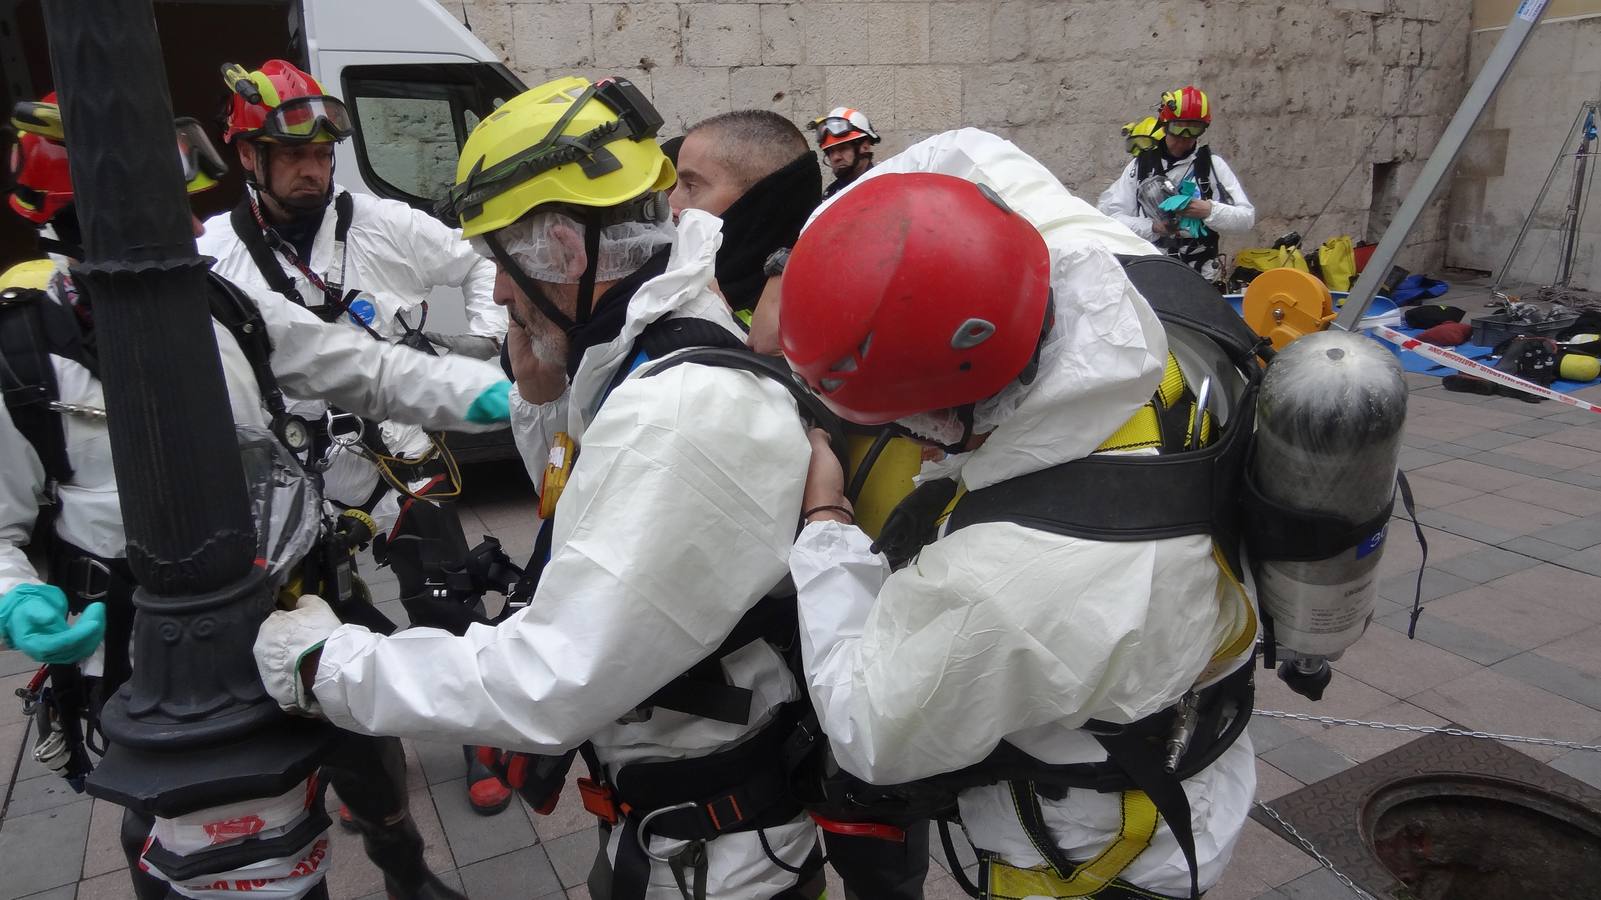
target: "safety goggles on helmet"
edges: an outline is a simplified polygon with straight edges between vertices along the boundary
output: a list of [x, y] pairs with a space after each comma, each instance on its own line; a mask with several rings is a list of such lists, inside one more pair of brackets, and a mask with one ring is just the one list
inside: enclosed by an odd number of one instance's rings
[[323, 95], [303, 97], [286, 101], [268, 112], [262, 127], [254, 136], [286, 143], [302, 143], [316, 140], [322, 134], [336, 141], [347, 139], [354, 130], [347, 108], [339, 98]]
[[855, 124], [842, 117], [826, 117], [813, 122], [820, 139], [825, 135], [840, 137], [854, 132], [866, 136]]
[[[641, 141], [654, 138], [665, 121], [648, 99], [628, 80], [611, 78], [591, 84], [575, 98], [561, 118], [532, 146], [488, 168], [475, 170], [451, 188], [436, 210], [448, 221], [459, 221], [478, 215], [486, 202], [511, 190], [541, 174], [567, 164], [578, 164], [587, 178], [594, 179], [622, 169], [622, 162], [605, 148], [608, 143], [623, 140]], [[600, 226], [649, 216], [652, 221], [662, 215], [656, 197], [648, 194], [613, 209], [594, 223]], [[565, 129], [592, 98], [606, 106], [617, 118], [576, 136], [564, 136]]]
[[1158, 142], [1157, 138], [1151, 135], [1135, 134], [1127, 136], [1126, 142], [1130, 151], [1135, 153], [1147, 151], [1153, 149], [1157, 146]]
[[197, 181], [206, 180], [208, 187], [227, 174], [228, 167], [197, 120], [186, 116], [175, 119], [179, 155], [185, 181], [194, 191]]
[[1204, 134], [1208, 127], [1207, 123], [1198, 121], [1174, 120], [1164, 124], [1166, 132], [1180, 137], [1197, 138]]

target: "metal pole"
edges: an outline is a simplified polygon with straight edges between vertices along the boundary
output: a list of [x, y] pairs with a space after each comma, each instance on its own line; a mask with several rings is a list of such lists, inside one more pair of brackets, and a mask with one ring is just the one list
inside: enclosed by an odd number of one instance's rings
[[1546, 0], [1522, 0], [1514, 16], [1464, 98], [1395, 216], [1382, 236], [1377, 248], [1347, 297], [1333, 326], [1345, 330], [1352, 330], [1365, 313], [1392, 266], [1403, 242], [1417, 222], [1426, 206], [1452, 167], [1469, 133], [1518, 56], [1534, 26], [1545, 12]]
[[1574, 259], [1581, 221], [1581, 211], [1586, 186], [1584, 182], [1594, 131], [1594, 109], [1590, 109], [1581, 127], [1581, 140], [1575, 155], [1574, 182], [1564, 220], [1566, 236], [1559, 261], [1558, 272], [1554, 286], [1564, 288], [1570, 287]]
[[[86, 258], [72, 269], [74, 281], [93, 307], [107, 418], [131, 565], [137, 580], [132, 680], [106, 705], [101, 719], [112, 748], [87, 783], [90, 793], [149, 814], [168, 818], [223, 804], [287, 793], [311, 774], [328, 732], [324, 726], [282, 715], [258, 681], [251, 649], [257, 627], [273, 606], [263, 570], [254, 565], [257, 540], [209, 309], [206, 261], [197, 255], [151, 0], [46, 0], [44, 11]], [[224, 864], [202, 852], [183, 861], [201, 873], [237, 868], [242, 860], [282, 858], [298, 850], [281, 839], [224, 845], [233, 856]]]

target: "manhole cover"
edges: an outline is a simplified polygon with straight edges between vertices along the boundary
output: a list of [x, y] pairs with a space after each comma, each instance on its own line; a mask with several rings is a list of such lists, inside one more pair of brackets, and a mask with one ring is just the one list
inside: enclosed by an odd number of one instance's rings
[[[1342, 773], [1269, 803], [1356, 884], [1376, 897], [1409, 900], [1507, 900], [1537, 897], [1558, 900], [1601, 899], [1601, 792], [1498, 743], [1431, 734]], [[1252, 816], [1288, 840], [1288, 836], [1259, 809]]]

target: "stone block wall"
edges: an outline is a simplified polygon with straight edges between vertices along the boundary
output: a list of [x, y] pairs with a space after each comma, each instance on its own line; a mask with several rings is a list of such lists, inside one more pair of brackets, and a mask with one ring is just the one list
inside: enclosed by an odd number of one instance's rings
[[[1500, 273], [1519, 231], [1533, 209], [1531, 228], [1506, 274], [1506, 285], [1513, 293], [1554, 280], [1561, 239], [1559, 230], [1573, 184], [1576, 141], [1569, 132], [1584, 101], [1601, 99], [1601, 2], [1589, 2], [1590, 15], [1546, 21], [1537, 27], [1480, 124], [1464, 148], [1451, 186], [1449, 264]], [[1601, 204], [1591, 203], [1582, 221], [1575, 254], [1574, 285], [1601, 291]], [[1475, 70], [1503, 33], [1498, 28], [1474, 33], [1470, 54]], [[1587, 181], [1593, 191], [1601, 157], [1589, 157]], [[1553, 181], [1543, 201], [1535, 208], [1540, 189], [1549, 176]], [[1569, 154], [1552, 172], [1560, 151]]]
[[[734, 108], [769, 107], [801, 123], [839, 104], [866, 110], [885, 139], [879, 153], [890, 153], [938, 131], [972, 124], [1000, 133], [1038, 157], [1073, 190], [1092, 202], [1126, 162], [1118, 127], [1153, 110], [1162, 91], [1193, 81], [1211, 94], [1216, 118], [1207, 141], [1235, 167], [1259, 212], [1254, 246], [1294, 228], [1317, 240], [1341, 233], [1377, 238], [1368, 221], [1376, 163], [1393, 191], [1404, 191], [1457, 102], [1466, 74], [1470, 0], [1000, 0], [828, 2], [584, 2], [580, 0], [467, 0], [463, 7], [476, 33], [530, 84], [565, 73], [627, 75], [653, 98], [674, 134], [707, 115]], [[1404, 264], [1419, 270], [1439, 263], [1444, 239], [1442, 203], [1418, 229]]]

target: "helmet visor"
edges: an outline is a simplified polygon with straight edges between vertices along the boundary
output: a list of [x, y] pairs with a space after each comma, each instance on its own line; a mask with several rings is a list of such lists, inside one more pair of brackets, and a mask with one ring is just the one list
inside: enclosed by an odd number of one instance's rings
[[354, 130], [347, 108], [339, 99], [324, 95], [298, 98], [284, 102], [269, 113], [262, 128], [262, 136], [288, 142], [309, 142], [323, 132], [336, 141], [350, 137]]
[[1164, 126], [1166, 132], [1180, 137], [1199, 138], [1207, 129], [1207, 123], [1199, 121], [1179, 120], [1169, 121]]
[[185, 182], [192, 189], [201, 189], [212, 186], [227, 173], [228, 167], [198, 122], [186, 117], [175, 120], [178, 150]]

